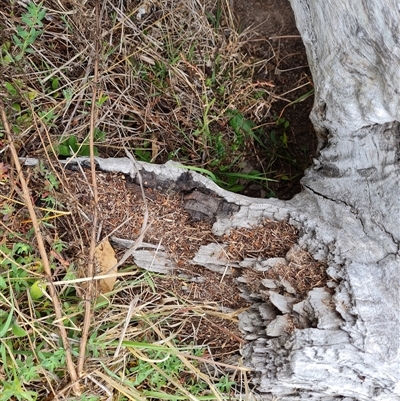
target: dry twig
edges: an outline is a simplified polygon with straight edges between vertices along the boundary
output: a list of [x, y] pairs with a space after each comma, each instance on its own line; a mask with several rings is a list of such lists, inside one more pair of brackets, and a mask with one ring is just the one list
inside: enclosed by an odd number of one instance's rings
[[[96, 104], [97, 94], [98, 75], [99, 53], [99, 31], [100, 27], [99, 12], [99, 4], [97, 1], [95, 6], [96, 16], [95, 43], [94, 68], [94, 73], [91, 109], [90, 130], [90, 152], [91, 174], [93, 191], [94, 205], [90, 246], [86, 277], [93, 277], [95, 273], [94, 262], [97, 233], [98, 213], [98, 194], [96, 176], [96, 169], [94, 155], [94, 131], [96, 122], [97, 110]], [[77, 373], [80, 378], [82, 375], [85, 360], [86, 346], [90, 328], [92, 311], [91, 304], [96, 295], [96, 282], [92, 280], [88, 282], [85, 294], [85, 313], [81, 339], [80, 344], [79, 356]]]
[[49, 291], [53, 304], [56, 317], [59, 322], [58, 325], [60, 330], [60, 334], [66, 353], [67, 366], [73, 386], [73, 390], [77, 396], [81, 394], [77, 372], [76, 372], [72, 357], [66, 329], [63, 323], [62, 309], [56, 290], [52, 283], [52, 275], [49, 260], [46, 251], [42, 235], [34, 208], [31, 199], [26, 181], [23, 174], [22, 167], [19, 161], [17, 152], [13, 140], [3, 102], [0, 99], [0, 111], [5, 131], [7, 135], [10, 149], [12, 154], [13, 161], [17, 171], [19, 180], [21, 184], [24, 200], [29, 212], [30, 217], [33, 225], [37, 242], [47, 281], [49, 285]]

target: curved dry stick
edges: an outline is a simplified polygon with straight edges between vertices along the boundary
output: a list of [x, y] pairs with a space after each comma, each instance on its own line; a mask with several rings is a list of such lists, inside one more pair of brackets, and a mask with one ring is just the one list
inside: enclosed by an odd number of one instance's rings
[[53, 304], [55, 315], [57, 319], [61, 337], [66, 353], [66, 357], [67, 367], [71, 378], [73, 391], [77, 395], [81, 395], [80, 387], [78, 381], [78, 376], [76, 372], [72, 357], [66, 329], [63, 323], [63, 318], [61, 305], [56, 291], [52, 281], [52, 274], [42, 235], [34, 208], [29, 194], [29, 190], [24, 177], [22, 169], [15, 146], [14, 145], [3, 102], [0, 99], [0, 111], [5, 131], [7, 135], [12, 156], [18, 175], [19, 180], [21, 184], [23, 196], [31, 219], [34, 230], [37, 243], [49, 287], [49, 291]]

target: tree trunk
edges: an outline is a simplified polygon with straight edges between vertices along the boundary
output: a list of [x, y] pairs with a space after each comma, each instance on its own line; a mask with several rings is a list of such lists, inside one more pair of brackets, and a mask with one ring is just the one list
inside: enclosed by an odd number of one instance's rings
[[[313, 0], [291, 0], [298, 28], [304, 41], [315, 85], [315, 102], [311, 118], [320, 136], [325, 136], [327, 142], [318, 159], [302, 181], [304, 191], [288, 203], [290, 220], [302, 229], [301, 245], [309, 249], [315, 256], [328, 262], [328, 274], [336, 283], [331, 302], [341, 319], [331, 319], [331, 325], [323, 321], [324, 312], [317, 317], [317, 324], [276, 338], [263, 334], [246, 348], [246, 362], [257, 370], [257, 386], [267, 400], [273, 395], [283, 400], [315, 399], [400, 400], [400, 355], [399, 351], [400, 325], [399, 290], [400, 187], [399, 183], [400, 97], [400, 7], [398, 1], [390, 0], [317, 1]], [[252, 331], [268, 326], [269, 322], [264, 320], [261, 304], [242, 316], [242, 325]], [[314, 298], [309, 294], [308, 303]]]

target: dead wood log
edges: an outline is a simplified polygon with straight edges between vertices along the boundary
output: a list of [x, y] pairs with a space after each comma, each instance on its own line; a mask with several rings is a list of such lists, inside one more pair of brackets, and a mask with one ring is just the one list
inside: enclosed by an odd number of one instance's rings
[[[223, 235], [237, 227], [252, 228], [265, 219], [290, 222], [300, 230], [299, 244], [290, 250], [285, 258], [226, 260], [223, 253], [211, 245], [200, 248], [192, 262], [223, 274], [227, 272], [226, 267], [250, 269], [255, 272], [265, 272], [279, 265], [296, 265], [301, 257], [301, 248], [309, 250], [315, 258], [327, 263], [327, 279], [301, 296], [284, 278], [261, 280], [260, 291], [249, 288], [247, 279], [243, 275], [237, 278], [245, 298], [253, 302], [253, 307], [240, 315], [240, 327], [249, 343], [245, 346], [243, 355], [246, 365], [254, 368], [254, 382], [262, 400], [337, 400], [398, 400], [400, 395], [399, 336], [399, 264], [398, 243], [399, 229], [396, 224], [400, 216], [397, 203], [399, 189], [395, 163], [390, 157], [397, 145], [385, 146], [386, 158], [367, 149], [367, 138], [373, 137], [382, 142], [388, 129], [397, 129], [397, 123], [358, 130], [358, 145], [376, 161], [376, 167], [382, 178], [378, 180], [376, 175], [358, 175], [356, 162], [347, 175], [331, 177], [320, 170], [318, 162], [307, 173], [303, 192], [290, 201], [251, 198], [225, 191], [206, 178], [192, 171], [186, 171], [171, 161], [162, 166], [138, 162], [144, 184], [160, 190], [167, 188], [188, 191], [194, 190], [213, 196], [218, 204], [212, 203], [214, 235]], [[100, 169], [128, 174], [130, 170], [130, 159], [96, 159]], [[389, 191], [378, 197], [373, 193], [386, 177], [383, 171], [388, 171], [393, 182], [388, 182]], [[322, 159], [332, 151], [330, 145], [320, 153]], [[151, 271], [154, 258], [150, 252], [147, 259]], [[336, 163], [346, 162], [346, 154], [337, 158]], [[88, 163], [87, 158], [77, 158], [75, 162]], [[386, 204], [392, 216], [382, 213]], [[171, 263], [166, 257], [163, 262], [170, 267]], [[211, 214], [203, 212], [208, 220]], [[146, 268], [144, 261], [140, 266]]]

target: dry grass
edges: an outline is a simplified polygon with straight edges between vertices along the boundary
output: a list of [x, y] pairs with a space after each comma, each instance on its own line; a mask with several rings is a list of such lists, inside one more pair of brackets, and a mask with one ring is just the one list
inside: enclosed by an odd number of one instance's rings
[[[253, 82], [254, 73], [263, 66], [263, 60], [254, 60], [243, 51], [246, 42], [245, 37], [236, 32], [231, 12], [225, 1], [221, 2], [221, 19], [216, 29], [206, 16], [216, 14], [215, 1], [163, 1], [155, 2], [105, 1], [101, 3], [100, 18], [100, 40], [98, 98], [105, 101], [99, 109], [96, 126], [103, 134], [98, 135], [97, 147], [101, 154], [119, 156], [124, 146], [133, 149], [136, 154], [154, 162], [163, 162], [172, 157], [198, 166], [209, 167], [216, 156], [225, 158], [226, 165], [231, 159], [231, 149], [217, 150], [216, 137], [220, 143], [232, 144], [237, 140], [233, 131], [227, 124], [229, 117], [226, 110], [237, 109], [256, 122], [260, 122], [269, 110], [271, 99], [269, 82]], [[47, 12], [41, 37], [33, 44], [34, 53], [26, 57], [17, 74], [15, 65], [3, 66], [1, 73], [3, 80], [20, 86], [18, 96], [34, 98], [20, 103], [21, 113], [10, 113], [14, 118], [12, 122], [22, 130], [18, 137], [19, 146], [31, 155], [42, 155], [44, 146], [48, 149], [74, 134], [80, 143], [88, 137], [94, 63], [95, 23], [93, 3], [46, 1]], [[25, 10], [20, 5], [1, 10], [2, 42], [12, 41], [16, 25], [11, 15], [19, 16]], [[40, 136], [32, 121], [44, 112], [50, 112], [51, 116]], [[144, 3], [149, 4], [148, 13], [141, 18], [136, 17]], [[247, 138], [249, 151], [253, 151], [251, 138]], [[2, 97], [11, 98], [2, 88]]]
[[[131, 267], [121, 272], [115, 289], [106, 296], [96, 296], [79, 283], [78, 271], [89, 277], [91, 236], [98, 231], [97, 223], [86, 229], [75, 214], [65, 217], [80, 202], [70, 189], [65, 172], [57, 168], [58, 147], [73, 136], [81, 146], [75, 153], [85, 153], [90, 136], [101, 156], [125, 156], [124, 147], [140, 158], [154, 162], [163, 162], [171, 158], [207, 169], [230, 165], [236, 171], [249, 154], [255, 154], [255, 136], [241, 137], [229, 124], [229, 110], [238, 110], [244, 118], [261, 125], [274, 97], [272, 84], [253, 80], [253, 76], [267, 61], [253, 58], [245, 52], [246, 38], [237, 32], [228, 0], [222, 0], [217, 10], [213, 0], [99, 1], [99, 18], [94, 10], [96, 2], [44, 0], [46, 11], [40, 36], [21, 53], [15, 38], [18, 26], [28, 31], [23, 17], [28, 1], [11, 1], [0, 9], [0, 82], [0, 96], [3, 100], [13, 139], [7, 140], [0, 125], [3, 162], [0, 166], [1, 192], [0, 263], [0, 321], [5, 328], [0, 343], [2, 401], [10, 399], [66, 400], [79, 399], [121, 400], [235, 399], [249, 393], [247, 369], [240, 367], [240, 359], [227, 363], [220, 343], [217, 357], [212, 347], [196, 343], [199, 325], [221, 326], [221, 333], [230, 333], [237, 320], [237, 311], [222, 313], [217, 305], [185, 300], [165, 289], [158, 278]], [[19, 155], [42, 158], [45, 164], [24, 173], [29, 191], [23, 198], [12, 158], [6, 152], [12, 143]], [[36, 248], [39, 229], [45, 241], [40, 245], [49, 258], [50, 265], [46, 272]], [[35, 235], [25, 205], [34, 206], [39, 225]], [[69, 354], [78, 368], [79, 383], [70, 383], [74, 366], [64, 366]], [[65, 329], [70, 347], [60, 344]], [[225, 352], [232, 355], [240, 349], [241, 341], [237, 338], [237, 349]], [[38, 293], [35, 286], [47, 283], [48, 287]], [[235, 385], [223, 387], [223, 380], [231, 381]], [[61, 303], [60, 310], [54, 310], [58, 297]], [[79, 353], [80, 343], [86, 353], [84, 358]], [[147, 13], [138, 18], [142, 6]], [[81, 330], [85, 320], [88, 334]], [[68, 229], [68, 243], [62, 243]]]

